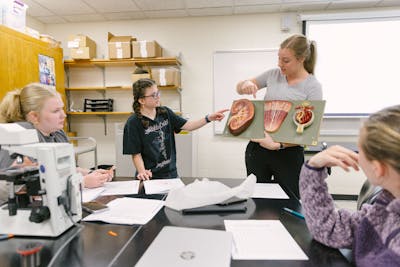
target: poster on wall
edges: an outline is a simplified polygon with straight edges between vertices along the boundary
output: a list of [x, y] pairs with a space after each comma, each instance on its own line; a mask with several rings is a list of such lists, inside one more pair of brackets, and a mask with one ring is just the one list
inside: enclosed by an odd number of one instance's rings
[[55, 78], [55, 63], [54, 58], [39, 54], [39, 79], [41, 84], [49, 85], [50, 86], [54, 88], [55, 88], [56, 79]]

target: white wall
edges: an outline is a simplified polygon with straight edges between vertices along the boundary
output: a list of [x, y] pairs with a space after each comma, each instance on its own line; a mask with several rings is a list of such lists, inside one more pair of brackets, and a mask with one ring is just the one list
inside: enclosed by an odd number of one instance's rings
[[26, 16], [26, 26], [38, 31], [41, 33], [45, 34], [45, 25], [39, 21], [29, 16]]
[[[147, 20], [105, 22], [70, 24], [46, 25], [46, 32], [63, 43], [65, 57], [69, 58], [69, 52], [66, 48], [68, 35], [80, 33], [87, 35], [96, 41], [98, 48], [97, 53], [98, 57], [107, 57], [107, 32], [109, 31], [116, 35], [131, 35], [136, 37], [140, 40], [157, 40], [164, 49], [165, 56], [174, 56], [181, 55], [182, 67], [182, 104], [184, 115], [193, 118], [200, 118], [212, 112], [213, 91], [212, 84], [212, 53], [217, 50], [267, 48], [278, 47], [281, 41], [292, 34], [300, 32], [300, 25], [296, 25], [289, 33], [280, 32], [280, 14], [263, 14], [259, 15], [228, 16]], [[214, 136], [211, 124], [197, 130], [198, 142], [197, 146], [198, 156], [197, 169], [193, 171], [196, 177], [214, 177], [243, 178], [246, 174], [244, 159], [244, 152], [247, 141], [237, 140]], [[118, 117], [108, 116], [107, 121], [108, 133], [106, 137], [103, 132], [103, 122], [101, 118], [86, 116], [88, 117], [72, 118], [72, 130], [77, 131], [79, 136], [92, 136], [96, 138], [99, 144], [99, 163], [110, 164], [115, 163], [114, 134], [114, 123], [127, 120], [124, 116]], [[355, 141], [357, 136], [329, 136], [336, 141]], [[130, 91], [116, 97], [132, 96]], [[356, 182], [354, 192], [358, 192], [360, 182]], [[87, 160], [92, 160], [89, 155]]]

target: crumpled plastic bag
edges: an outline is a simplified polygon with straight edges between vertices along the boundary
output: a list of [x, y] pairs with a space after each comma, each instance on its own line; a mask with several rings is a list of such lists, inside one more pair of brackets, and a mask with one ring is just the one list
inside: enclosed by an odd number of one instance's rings
[[256, 178], [252, 173], [238, 186], [231, 188], [218, 181], [211, 181], [205, 178], [201, 180], [195, 180], [194, 182], [183, 187], [174, 189], [170, 191], [166, 199], [165, 206], [178, 211], [185, 209], [189, 209], [194, 208], [221, 203], [234, 197], [242, 199], [247, 199], [252, 195], [256, 182]]

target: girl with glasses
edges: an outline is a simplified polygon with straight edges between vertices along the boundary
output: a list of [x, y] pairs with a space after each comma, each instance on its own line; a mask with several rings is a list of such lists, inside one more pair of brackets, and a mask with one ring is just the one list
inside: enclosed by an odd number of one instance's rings
[[131, 155], [133, 163], [136, 169], [136, 177], [140, 180], [147, 180], [153, 178], [175, 178], [179, 177], [176, 165], [176, 151], [174, 134], [178, 133], [182, 130], [191, 131], [195, 130], [204, 126], [211, 121], [220, 121], [224, 118], [224, 114], [228, 109], [222, 110], [197, 120], [187, 120], [177, 115], [169, 108], [165, 106], [160, 106], [160, 92], [155, 82], [150, 79], [140, 79], [133, 84], [133, 93], [134, 99], [133, 106], [134, 114], [129, 117], [124, 127], [123, 142], [123, 154]]

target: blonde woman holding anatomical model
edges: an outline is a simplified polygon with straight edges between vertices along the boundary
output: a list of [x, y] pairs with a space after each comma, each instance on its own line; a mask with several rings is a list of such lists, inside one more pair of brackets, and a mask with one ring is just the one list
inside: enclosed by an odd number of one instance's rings
[[[263, 100], [285, 100], [289, 101], [300, 100], [322, 100], [322, 87], [313, 74], [316, 60], [316, 50], [315, 43], [308, 40], [304, 35], [293, 35], [281, 43], [278, 55], [279, 59], [278, 64], [279, 68], [269, 70], [254, 78], [242, 81], [237, 84], [237, 92], [240, 94], [247, 94], [256, 96], [257, 91], [262, 88], [267, 87], [267, 90]], [[290, 191], [299, 198], [298, 179], [301, 167], [304, 161], [303, 147], [291, 144], [275, 142], [267, 132], [264, 139], [255, 139], [250, 141], [246, 149], [245, 158], [246, 166], [248, 175], [252, 173], [257, 176], [257, 182], [278, 182], [281, 186]]]

